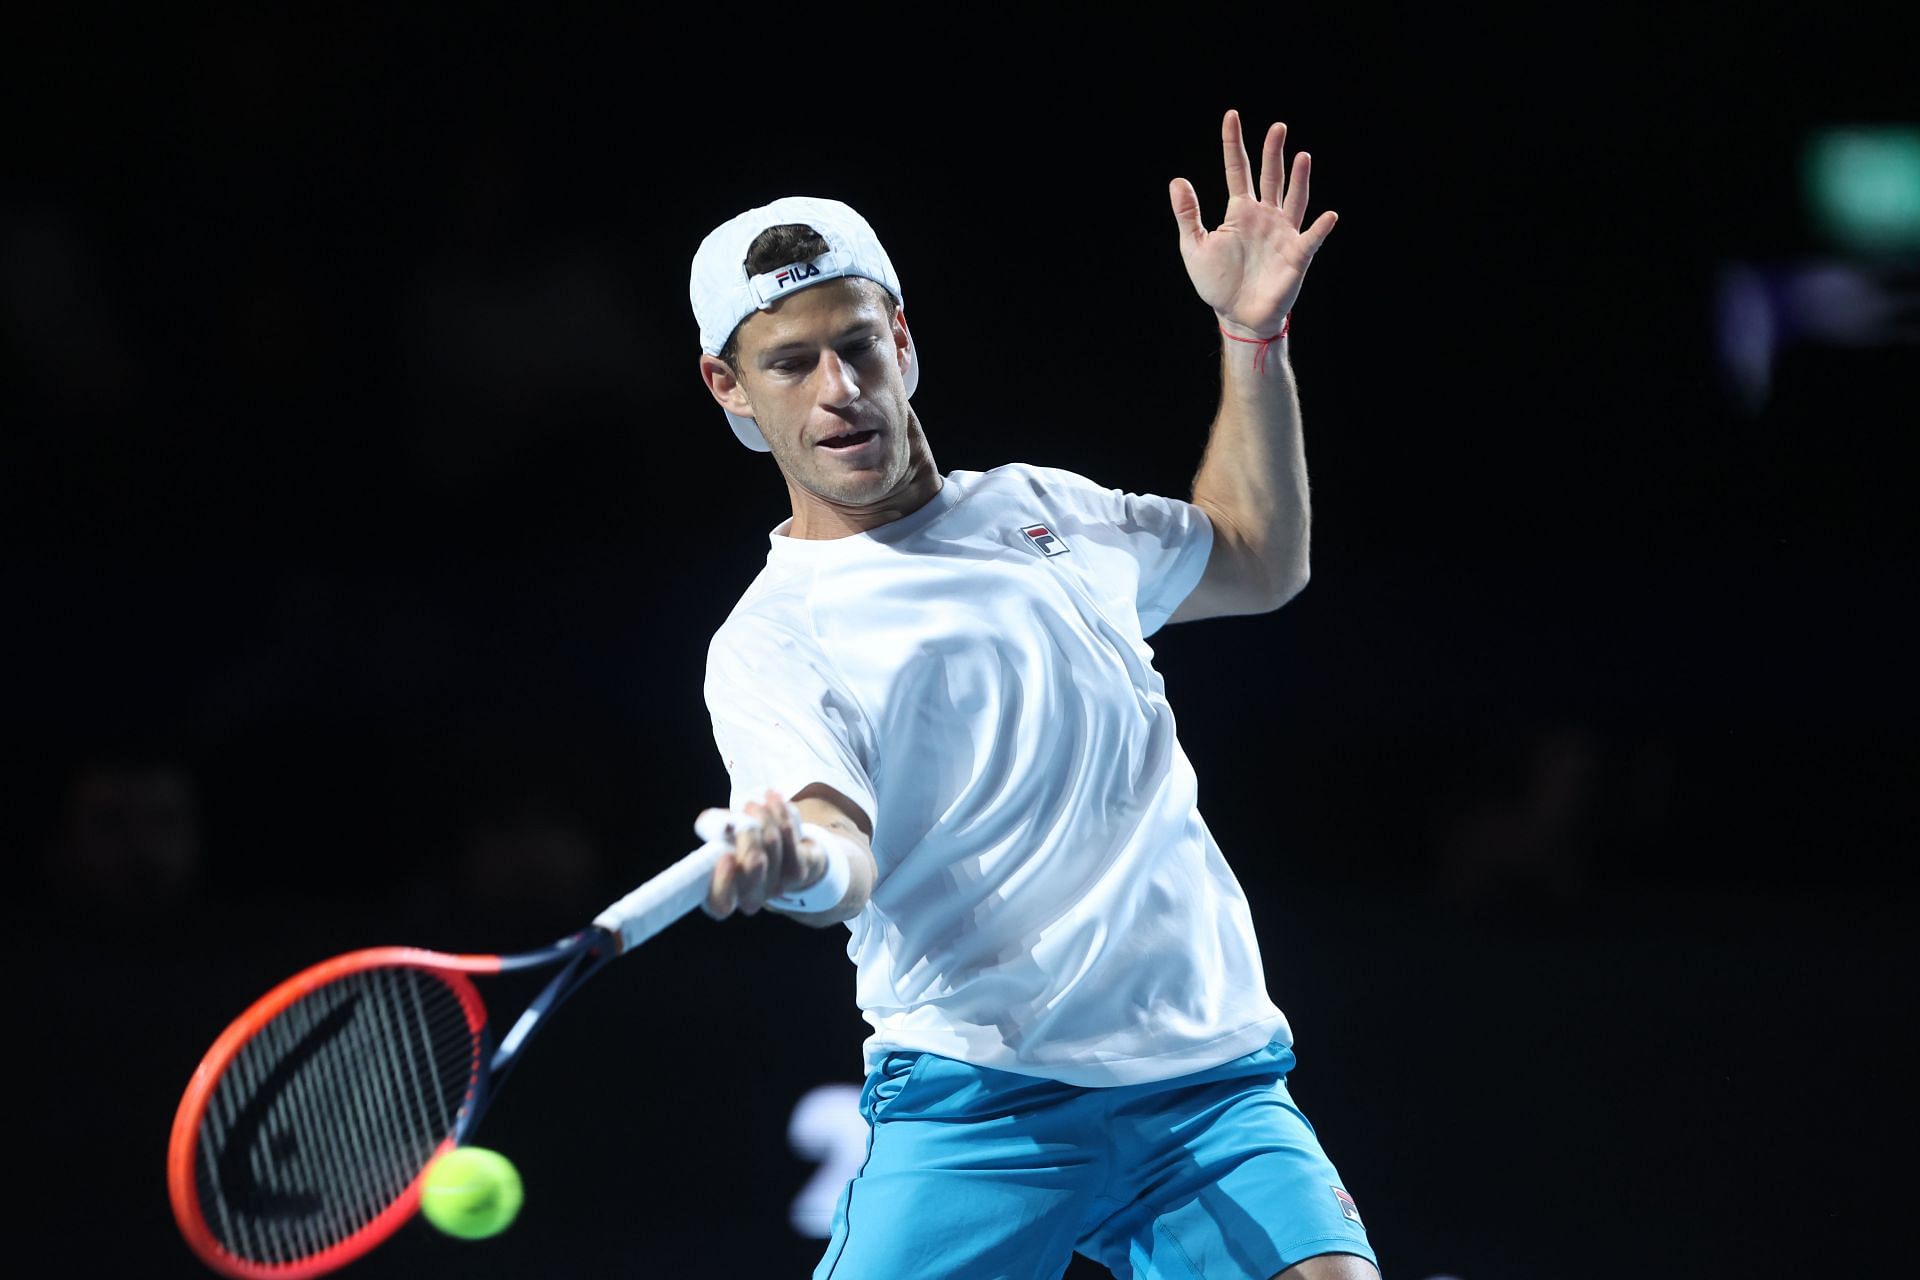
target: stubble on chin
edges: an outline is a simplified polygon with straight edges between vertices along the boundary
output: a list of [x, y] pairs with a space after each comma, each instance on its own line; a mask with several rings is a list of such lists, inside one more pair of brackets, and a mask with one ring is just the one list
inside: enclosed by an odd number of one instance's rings
[[853, 508], [867, 507], [884, 501], [904, 483], [909, 467], [908, 459], [890, 457], [882, 470], [835, 473], [830, 467], [814, 467], [813, 484], [808, 486], [814, 493], [844, 507]]

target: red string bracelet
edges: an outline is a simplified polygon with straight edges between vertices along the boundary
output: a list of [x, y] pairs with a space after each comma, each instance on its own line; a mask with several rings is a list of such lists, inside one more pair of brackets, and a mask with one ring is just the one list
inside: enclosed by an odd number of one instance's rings
[[1223, 335], [1233, 340], [1256, 345], [1255, 362], [1256, 371], [1264, 372], [1267, 352], [1271, 344], [1288, 335], [1290, 324], [1290, 312], [1282, 321], [1279, 331], [1271, 337], [1264, 339], [1244, 338], [1226, 331], [1222, 324], [1221, 331]]

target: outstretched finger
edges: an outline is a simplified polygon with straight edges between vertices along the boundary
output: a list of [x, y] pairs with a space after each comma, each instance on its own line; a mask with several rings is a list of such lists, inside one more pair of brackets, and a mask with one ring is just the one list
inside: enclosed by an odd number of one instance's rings
[[1197, 194], [1191, 184], [1184, 177], [1171, 180], [1169, 192], [1172, 209], [1179, 229], [1183, 250], [1189, 246], [1205, 240], [1206, 232], [1202, 222]]
[[1301, 233], [1301, 242], [1309, 258], [1316, 254], [1338, 222], [1338, 214], [1330, 210], [1322, 213], [1308, 229]]
[[1295, 156], [1293, 170], [1284, 201], [1279, 205], [1293, 225], [1298, 226], [1303, 220], [1310, 196], [1310, 180], [1311, 158], [1309, 153], [1302, 151]]
[[1264, 146], [1259, 176], [1262, 202], [1280, 206], [1285, 192], [1282, 181], [1285, 172], [1284, 155], [1287, 126], [1282, 122], [1276, 122], [1268, 131]]
[[1249, 170], [1250, 165], [1243, 141], [1240, 119], [1237, 110], [1229, 110], [1224, 118], [1222, 128], [1222, 143], [1226, 182], [1229, 197], [1249, 197], [1253, 194]]

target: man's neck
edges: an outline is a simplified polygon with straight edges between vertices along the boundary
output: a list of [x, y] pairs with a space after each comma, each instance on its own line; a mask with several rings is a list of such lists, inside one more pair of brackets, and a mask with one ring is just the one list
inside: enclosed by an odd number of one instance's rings
[[784, 536], [804, 540], [827, 540], [853, 536], [890, 524], [921, 509], [937, 494], [943, 482], [916, 417], [910, 417], [911, 447], [909, 472], [904, 483], [885, 498], [869, 506], [843, 506], [787, 482], [794, 513]]
[[848, 537], [890, 524], [919, 510], [937, 494], [943, 481], [928, 459], [924, 472], [917, 464], [905, 484], [893, 495], [869, 507], [847, 507], [825, 501], [812, 494], [794, 494], [794, 513], [785, 536], [805, 540], [824, 540]]

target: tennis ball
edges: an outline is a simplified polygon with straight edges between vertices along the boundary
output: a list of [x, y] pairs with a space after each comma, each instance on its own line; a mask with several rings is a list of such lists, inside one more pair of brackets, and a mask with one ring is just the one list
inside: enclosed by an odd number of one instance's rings
[[517, 1169], [507, 1158], [492, 1150], [463, 1145], [440, 1155], [429, 1165], [421, 1187], [420, 1208], [423, 1216], [442, 1232], [463, 1239], [483, 1239], [497, 1234], [511, 1225], [523, 1202], [523, 1185]]

